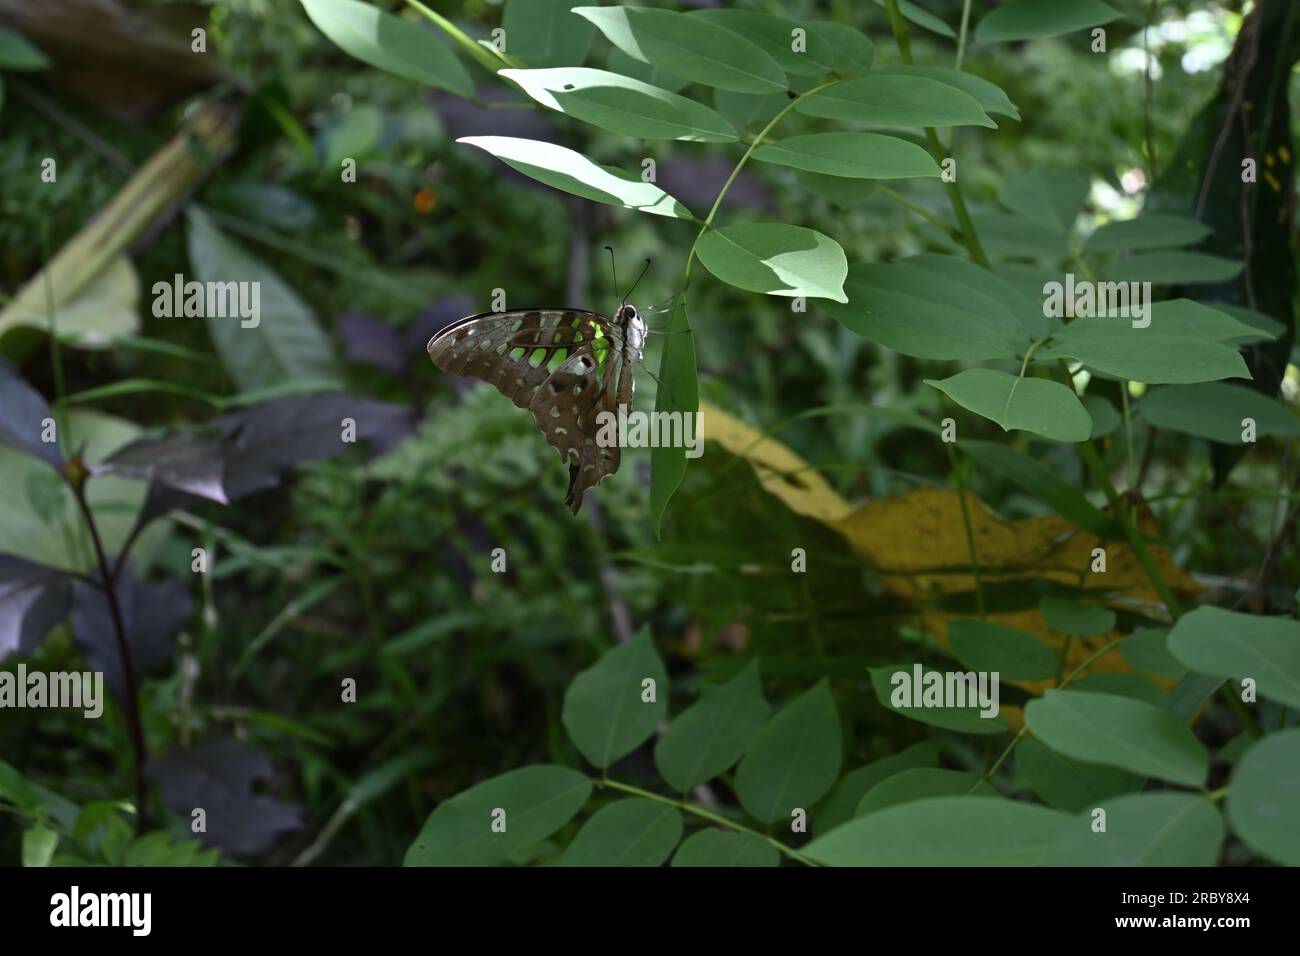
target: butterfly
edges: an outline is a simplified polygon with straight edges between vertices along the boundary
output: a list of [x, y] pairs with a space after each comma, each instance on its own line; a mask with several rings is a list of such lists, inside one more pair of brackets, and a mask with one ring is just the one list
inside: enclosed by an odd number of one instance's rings
[[426, 349], [433, 363], [447, 373], [482, 379], [531, 412], [536, 424], [569, 467], [569, 483], [565, 503], [577, 515], [585, 491], [619, 470], [620, 447], [597, 440], [603, 411], [617, 417], [620, 405], [630, 413], [634, 389], [633, 365], [643, 357], [647, 326], [635, 307], [626, 301], [636, 286], [635, 282], [611, 319], [594, 312], [573, 308], [535, 308], [475, 314], [452, 323], [430, 339]]

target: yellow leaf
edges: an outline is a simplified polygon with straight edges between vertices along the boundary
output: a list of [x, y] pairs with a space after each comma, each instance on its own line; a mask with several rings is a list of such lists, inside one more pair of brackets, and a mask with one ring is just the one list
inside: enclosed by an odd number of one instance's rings
[[[886, 591], [922, 608], [923, 624], [946, 643], [948, 622], [968, 615], [946, 613], [931, 606], [940, 597], [976, 590], [959, 494], [944, 488], [917, 488], [895, 497], [849, 506], [812, 467], [782, 444], [712, 407], [707, 411], [705, 436], [750, 462], [764, 487], [796, 512], [819, 521], [841, 534], [860, 558], [878, 573]], [[972, 494], [965, 493], [982, 583], [1050, 581], [1095, 592], [1097, 602], [1140, 610], [1158, 618], [1164, 613], [1163, 605], [1128, 545], [1120, 541], [1103, 542], [1057, 515], [1007, 521]], [[1047, 628], [1037, 608], [1007, 613], [989, 613], [988, 619], [1034, 634], [1059, 653], [1064, 639]], [[1197, 584], [1173, 564], [1165, 547], [1153, 544], [1148, 547], [1164, 579], [1179, 597], [1197, 592]], [[1064, 670], [1067, 674], [1121, 633], [1071, 640]], [[1113, 651], [1099, 658], [1088, 671], [1131, 671], [1124, 659]], [[1106, 553], [1106, 573], [1092, 573], [1093, 551], [1102, 546]], [[1159, 533], [1149, 513], [1141, 517], [1140, 530], [1149, 540]], [[1037, 694], [1053, 681], [1015, 682]]]
[[852, 506], [837, 494], [817, 471], [779, 442], [749, 426], [718, 408], [702, 401], [698, 407], [703, 418], [705, 439], [715, 441], [732, 454], [748, 460], [765, 490], [779, 498], [795, 513], [832, 525], [852, 511]]

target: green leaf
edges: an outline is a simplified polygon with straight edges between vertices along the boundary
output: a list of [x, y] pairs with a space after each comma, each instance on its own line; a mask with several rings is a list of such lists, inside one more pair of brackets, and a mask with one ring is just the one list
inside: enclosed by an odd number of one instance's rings
[[1089, 317], [1073, 320], [1053, 337], [1051, 346], [1039, 349], [1035, 357], [1044, 361], [1065, 357], [1077, 359], [1096, 371], [1122, 378], [1153, 384], [1189, 384], [1235, 377], [1250, 378], [1250, 373], [1241, 356], [1235, 348], [1221, 343], [1177, 334], [1173, 325], [1168, 332], [1153, 319], [1149, 328], [1133, 328], [1129, 319]]
[[795, 110], [810, 116], [880, 125], [910, 127], [939, 127], [973, 125], [996, 128], [996, 123], [988, 117], [974, 97], [953, 85], [918, 75], [874, 74], [843, 82], [796, 101]]
[[637, 79], [661, 89], [676, 93], [689, 85], [689, 81], [672, 73], [632, 57], [617, 47], [610, 46], [605, 65], [610, 71]]
[[[591, 794], [591, 783], [585, 776], [570, 769], [552, 765], [533, 765], [511, 771], [476, 785], [441, 803], [430, 815], [404, 857], [404, 866], [492, 866], [555, 832], [576, 815]], [[494, 832], [493, 822], [504, 823], [504, 832]]]
[[1055, 809], [1076, 813], [1097, 805], [1101, 801], [1134, 789], [1137, 778], [1123, 770], [1096, 764], [1086, 763], [1063, 756], [1031, 737], [1022, 740], [1015, 749], [1017, 765], [1032, 790], [1046, 803]]
[[1208, 766], [1208, 754], [1186, 724], [1171, 714], [1152, 705], [1123, 697], [1070, 690], [1047, 690], [1042, 698], [1030, 701], [1025, 709], [1025, 718], [1030, 729], [1043, 743], [1066, 756], [1082, 761], [1118, 767], [1140, 774], [1195, 787], [1203, 785]]
[[840, 780], [819, 809], [813, 822], [817, 835], [827, 832], [853, 817], [862, 798], [881, 781], [908, 769], [937, 766], [939, 746], [936, 740], [926, 740], [908, 747], [899, 753], [882, 758], [848, 773]]
[[323, 149], [325, 168], [338, 169], [345, 158], [360, 159], [370, 154], [379, 143], [384, 127], [383, 114], [376, 108], [366, 105], [358, 105], [348, 110], [335, 125], [323, 133]]
[[614, 168], [600, 165], [578, 153], [561, 146], [522, 138], [495, 136], [460, 137], [457, 142], [473, 145], [497, 157], [518, 171], [549, 186], [594, 201], [657, 215], [686, 219], [694, 218], [690, 211], [654, 184], [641, 181], [640, 177]]
[[1167, 644], [1168, 630], [1161, 628], [1145, 628], [1134, 632], [1124, 639], [1118, 648], [1120, 655], [1136, 670], [1152, 676], [1174, 680], [1181, 680], [1189, 670], [1169, 652]]
[[8, 28], [0, 26], [0, 70], [19, 72], [45, 70], [51, 63], [46, 55], [22, 35]]
[[743, 93], [768, 93], [785, 91], [786, 76], [775, 60], [761, 48], [735, 33], [711, 22], [676, 12], [638, 7], [587, 7], [573, 7], [573, 12], [595, 24], [610, 42], [634, 58], [702, 84]]
[[1007, 213], [996, 210], [973, 211], [971, 218], [982, 244], [989, 253], [998, 257], [1031, 259], [1036, 260], [1050, 259], [1054, 261], [1064, 258], [1068, 252], [1065, 237], [1052, 226], [1018, 214]]
[[1067, 598], [1045, 596], [1040, 601], [1039, 607], [1045, 622], [1056, 633], [1069, 636], [1098, 636], [1107, 634], [1115, 627], [1116, 615], [1112, 610], [1098, 605]]
[[[0, 538], [4, 552], [62, 570], [89, 572], [93, 559], [77, 540], [62, 533], [60, 529], [80, 527], [82, 518], [71, 490], [44, 458], [34, 458], [15, 449], [0, 446], [0, 486], [11, 491], [0, 498]], [[119, 553], [143, 504], [148, 486], [141, 481], [102, 475], [87, 483], [86, 492], [107, 554]], [[98, 463], [137, 437], [141, 429], [133, 423], [100, 413], [73, 409], [59, 426], [60, 445], [66, 449], [82, 449], [85, 460]], [[157, 531], [150, 530], [155, 547], [165, 530], [160, 523]], [[147, 539], [136, 554], [148, 554]]]
[[1287, 326], [1268, 315], [1248, 308], [1219, 302], [1215, 304], [1215, 310], [1228, 314], [1254, 329], [1266, 341], [1275, 340], [1283, 336], [1287, 330]]
[[762, 694], [757, 663], [753, 662], [729, 682], [720, 686], [704, 687], [699, 701], [674, 719], [656, 745], [654, 757], [659, 772], [674, 790], [684, 793], [722, 773], [734, 765], [752, 739], [766, 725], [771, 709]]
[[773, 116], [785, 108], [789, 101], [786, 96], [779, 94], [745, 94], [722, 90], [714, 90], [712, 94], [714, 108], [736, 128], [748, 131], [766, 126]]
[[1067, 234], [1084, 206], [1091, 187], [1090, 178], [1085, 174], [1067, 171], [1047, 170], [1029, 170], [1005, 179], [998, 195], [999, 202], [1007, 209], [1037, 223], [1047, 226], [1060, 235]]
[[1091, 503], [1083, 491], [1073, 484], [1063, 480], [1054, 469], [1028, 455], [1004, 444], [966, 439], [961, 442], [961, 449], [982, 468], [1010, 481], [1045, 503], [1055, 512], [1084, 530], [1102, 539], [1118, 537], [1120, 532], [1113, 519]]
[[[656, 393], [655, 412], [696, 414], [699, 404], [698, 383], [694, 337], [689, 324], [685, 297], [679, 294], [669, 314], [662, 347], [659, 374], [661, 384]], [[685, 448], [666, 446], [651, 449], [651, 476], [650, 503], [651, 521], [657, 537], [668, 504], [684, 476], [686, 465]]]
[[310, 19], [330, 40], [350, 55], [370, 65], [407, 79], [453, 92], [464, 97], [474, 97], [474, 87], [469, 75], [451, 51], [442, 44], [432, 30], [413, 22], [407, 22], [359, 0], [301, 0]]
[[924, 380], [930, 385], [942, 391], [958, 404], [1000, 425], [1004, 431], [1023, 430], [1057, 441], [1076, 442], [1089, 440], [1093, 422], [1072, 388], [1047, 379], [1021, 378], [1009, 373], [991, 369], [967, 369], [943, 380]]
[[991, 11], [980, 21], [975, 32], [975, 41], [979, 43], [1005, 42], [1060, 35], [1081, 29], [1101, 25], [1122, 17], [1121, 13], [1099, 0], [1009, 0]]
[[986, 113], [996, 113], [1020, 120], [1020, 113], [1005, 92], [995, 84], [972, 74], [948, 67], [911, 65], [886, 67], [875, 70], [873, 76], [917, 76], [954, 86], [975, 99]]
[[883, 810], [888, 807], [934, 797], [997, 796], [996, 792], [978, 774], [944, 769], [928, 768], [916, 768], [903, 771], [882, 781], [867, 792], [856, 808], [855, 817]]
[[857, 204], [876, 195], [877, 191], [874, 180], [852, 179], [800, 170], [795, 174], [799, 183], [805, 189], [839, 207], [845, 207]]
[[828, 48], [833, 52], [835, 72], [842, 76], [851, 76], [870, 72], [874, 61], [874, 47], [870, 39], [861, 32], [846, 25], [825, 21], [809, 21], [808, 42], [820, 50]]
[[[1047, 865], [1070, 867], [1088, 866], [1123, 867], [1152, 866], [1175, 867], [1208, 867], [1216, 864], [1224, 835], [1223, 821], [1215, 805], [1200, 795], [1166, 792], [1132, 794], [1104, 800], [1080, 813], [1065, 829], [1048, 854]], [[1097, 807], [1105, 811], [1105, 832], [1094, 832], [1094, 811]]]
[[612, 132], [645, 139], [709, 142], [734, 142], [738, 138], [735, 129], [717, 112], [692, 100], [628, 77], [602, 70], [582, 68], [557, 68], [525, 70], [502, 69], [501, 75], [517, 83], [533, 99], [547, 107]]
[[751, 742], [737, 769], [734, 788], [741, 804], [750, 815], [767, 825], [786, 818], [797, 808], [808, 809], [830, 789], [838, 774], [842, 758], [841, 727], [828, 681], [823, 679], [812, 688], [788, 704], [767, 723]]
[[[56, 302], [54, 327], [61, 341], [86, 349], [103, 349], [139, 331], [140, 281], [131, 260], [123, 255], [112, 260], [79, 290], [70, 301]], [[18, 326], [28, 326], [48, 333], [51, 327], [44, 280], [25, 284], [22, 291], [0, 312], [0, 336]]]
[[[942, 20], [908, 0], [899, 0], [898, 7], [902, 16], [913, 23], [935, 33], [950, 39], [956, 39], [956, 33]], [[874, 0], [878, 7], [886, 7], [886, 0]]]
[[925, 149], [911, 142], [891, 136], [854, 132], [832, 132], [793, 137], [762, 145], [753, 151], [753, 158], [763, 161], [827, 175], [861, 179], [896, 179], [941, 176], [940, 168]]
[[1084, 405], [1093, 421], [1092, 439], [1096, 439], [1104, 437], [1114, 432], [1122, 423], [1122, 419], [1109, 400], [1100, 395], [1083, 395], [1082, 400]]
[[23, 832], [21, 848], [22, 867], [48, 867], [60, 840], [57, 831], [38, 822]]
[[696, 249], [697, 258], [714, 276], [738, 288], [780, 296], [822, 298], [846, 303], [843, 285], [847, 272], [847, 262], [843, 250], [833, 239], [812, 229], [776, 223], [743, 223], [719, 229], [711, 229], [701, 236]]
[[[999, 714], [983, 718], [978, 702], [964, 707], [948, 706], [917, 706], [914, 700], [908, 703], [912, 692], [923, 693], [925, 685], [938, 678], [946, 686], [947, 678], [944, 672], [926, 666], [901, 664], [869, 669], [871, 684], [881, 705], [899, 715], [933, 726], [965, 733], [988, 734], [1000, 733], [1007, 730], [1005, 719]], [[921, 669], [923, 687], [919, 692], [915, 687], [917, 666]], [[905, 677], [908, 684], [901, 683]]]
[[1021, 342], [1029, 343], [1019, 320], [1008, 307], [962, 277], [935, 266], [929, 257], [917, 257], [887, 264], [855, 263], [848, 271], [845, 290], [849, 300], [847, 305], [822, 304], [822, 308], [840, 323], [863, 338], [903, 354], [919, 358], [981, 360], [1014, 357]]
[[1168, 638], [1168, 650], [1175, 658], [1193, 671], [1219, 677], [1248, 678], [1255, 680], [1259, 694], [1288, 707], [1300, 707], [1300, 622], [1290, 618], [1261, 616], [1236, 612], [1206, 605], [1186, 614], [1177, 621]]
[[1244, 266], [1243, 262], [1205, 253], [1181, 251], [1157, 251], [1139, 253], [1114, 260], [1106, 270], [1106, 280], [1113, 281], [1149, 282], [1158, 285], [1209, 284], [1228, 282], [1240, 276]]
[[276, 272], [221, 232], [204, 212], [192, 205], [187, 211], [189, 261], [198, 280], [205, 283], [255, 283], [260, 295], [258, 324], [246, 327], [240, 315], [205, 317], [208, 330], [226, 371], [243, 392], [292, 382], [309, 383], [323, 390], [341, 386], [341, 377], [330, 345], [311, 310]]
[[[689, 17], [705, 20], [738, 34], [760, 48], [772, 58], [784, 72], [804, 76], [819, 76], [832, 71], [836, 60], [834, 47], [801, 24], [784, 18], [747, 10], [716, 8], [690, 11]], [[797, 52], [791, 48], [795, 45], [794, 32], [798, 29], [804, 29], [804, 51]]]
[[1151, 329], [1164, 333], [1237, 345], [1266, 338], [1259, 329], [1241, 321], [1219, 307], [1212, 308], [1188, 299], [1176, 299], [1155, 303], [1151, 307]]
[[[573, 679], [565, 693], [562, 714], [563, 725], [579, 751], [594, 766], [604, 769], [635, 749], [651, 735], [666, 712], [667, 676], [647, 626], [632, 641], [607, 650], [593, 666], [581, 672]], [[643, 701], [643, 681], [647, 679], [654, 679], [655, 699], [652, 703]]]
[[1126, 673], [1093, 672], [1072, 683], [1072, 689], [1093, 693], [1121, 696], [1155, 705], [1163, 708], [1168, 701], [1169, 695], [1165, 690], [1141, 675]]
[[751, 834], [709, 828], [695, 832], [680, 845], [670, 864], [675, 867], [777, 867], [780, 861], [779, 851], [770, 844]]
[[1188, 434], [1229, 445], [1243, 444], [1244, 418], [1254, 420], [1256, 436], [1300, 436], [1300, 421], [1279, 401], [1248, 388], [1217, 382], [1199, 384], [1166, 386], [1148, 391], [1142, 398], [1140, 408], [1143, 419], [1152, 425], [1164, 429]]
[[1240, 759], [1232, 779], [1226, 809], [1232, 829], [1245, 843], [1262, 856], [1284, 866], [1300, 866], [1300, 827], [1296, 827], [1296, 808], [1300, 806], [1300, 727], [1266, 736], [1252, 745]]
[[960, 619], [949, 622], [947, 635], [949, 646], [957, 660], [972, 670], [998, 672], [1001, 680], [1020, 681], [1038, 680], [1054, 677], [1058, 670], [1056, 658], [1046, 644], [1032, 634], [999, 623], [976, 619]]
[[585, 57], [595, 35], [594, 26], [571, 13], [571, 0], [508, 0], [502, 20], [508, 53], [530, 66], [543, 67], [570, 67], [579, 65]]
[[929, 798], [896, 806], [856, 818], [809, 843], [803, 854], [823, 864], [840, 866], [1039, 866], [1069, 820], [1065, 814], [1027, 803], [973, 796]]
[[1153, 214], [1147, 214], [1135, 219], [1109, 222], [1097, 228], [1089, 237], [1084, 246], [1084, 253], [1175, 248], [1197, 244], [1211, 233], [1212, 229], [1198, 221], [1184, 217]]
[[642, 798], [629, 798], [616, 801], [601, 808], [591, 817], [577, 834], [557, 863], [561, 866], [592, 867], [657, 867], [667, 860], [680, 840], [683, 830], [682, 814], [674, 807], [661, 802]]

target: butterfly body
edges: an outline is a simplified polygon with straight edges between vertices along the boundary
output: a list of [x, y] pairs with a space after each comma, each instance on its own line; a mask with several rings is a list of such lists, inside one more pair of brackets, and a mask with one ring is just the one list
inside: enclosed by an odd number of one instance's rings
[[541, 308], [479, 314], [456, 321], [429, 340], [427, 348], [432, 361], [445, 372], [482, 379], [531, 412], [538, 427], [569, 466], [570, 478], [566, 503], [576, 515], [585, 491], [619, 469], [619, 447], [597, 442], [601, 412], [617, 415], [620, 404], [630, 410], [634, 386], [632, 365], [642, 357], [647, 327], [632, 305], [623, 304], [611, 320], [593, 312], [569, 308]]

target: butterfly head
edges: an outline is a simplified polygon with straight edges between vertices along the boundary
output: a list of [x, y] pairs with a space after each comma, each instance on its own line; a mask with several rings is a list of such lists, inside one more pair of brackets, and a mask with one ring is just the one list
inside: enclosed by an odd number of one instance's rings
[[616, 315], [616, 324], [623, 330], [626, 344], [631, 351], [635, 361], [641, 361], [646, 335], [646, 325], [634, 306], [625, 302], [619, 309]]

